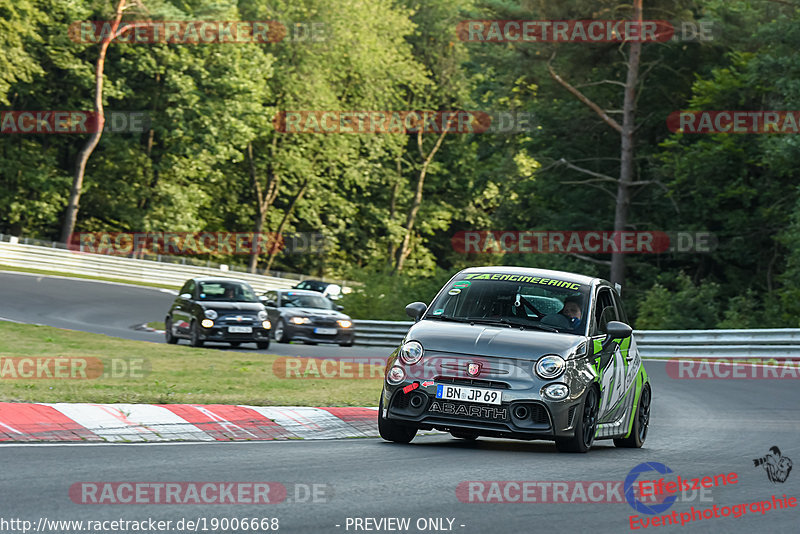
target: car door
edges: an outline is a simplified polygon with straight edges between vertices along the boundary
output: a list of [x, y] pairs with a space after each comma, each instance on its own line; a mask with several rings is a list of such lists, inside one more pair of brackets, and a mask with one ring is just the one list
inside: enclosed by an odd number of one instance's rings
[[607, 422], [615, 419], [617, 406], [624, 393], [624, 366], [622, 355], [619, 350], [619, 340], [608, 340], [605, 333], [608, 322], [618, 320], [618, 314], [610, 287], [600, 286], [596, 291], [592, 316], [593, 341], [595, 354], [595, 365], [600, 378], [600, 391], [599, 422]]
[[190, 280], [185, 284], [176, 300], [176, 305], [173, 311], [173, 323], [178, 334], [184, 335], [188, 335], [191, 322], [192, 307], [194, 300], [195, 287], [196, 285], [194, 280]]

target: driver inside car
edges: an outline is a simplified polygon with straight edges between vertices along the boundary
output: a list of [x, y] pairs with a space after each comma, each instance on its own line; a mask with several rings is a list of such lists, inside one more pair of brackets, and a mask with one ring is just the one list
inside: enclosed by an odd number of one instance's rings
[[565, 316], [569, 319], [571, 328], [575, 329], [580, 327], [582, 324], [582, 308], [581, 304], [582, 300], [580, 296], [572, 296], [565, 299], [563, 307], [559, 313]]

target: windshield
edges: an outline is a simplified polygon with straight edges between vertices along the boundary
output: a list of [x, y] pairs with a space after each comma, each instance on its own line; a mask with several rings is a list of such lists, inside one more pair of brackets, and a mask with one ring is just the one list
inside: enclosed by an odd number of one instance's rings
[[239, 282], [199, 282], [199, 300], [210, 301], [253, 302], [259, 302], [255, 293], [250, 286]]
[[480, 274], [469, 273], [449, 282], [445, 289], [432, 304], [425, 316], [426, 319], [456, 320], [467, 322], [493, 323], [578, 334], [582, 334], [585, 330], [589, 290], [589, 286], [562, 279], [553, 279], [511, 274]]
[[314, 295], [302, 294], [291, 292], [283, 294], [281, 306], [286, 307], [299, 307], [310, 308], [333, 309], [333, 305], [330, 300], [321, 295]]

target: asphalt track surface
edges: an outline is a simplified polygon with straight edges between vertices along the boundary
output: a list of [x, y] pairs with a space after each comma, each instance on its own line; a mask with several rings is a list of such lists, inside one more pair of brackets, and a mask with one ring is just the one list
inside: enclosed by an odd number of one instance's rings
[[[209, 533], [212, 518], [279, 518], [280, 532], [395, 532], [399, 531], [354, 529], [355, 519], [410, 518], [410, 528], [398, 532], [442, 532], [448, 530], [416, 529], [418, 519], [451, 518], [453, 533], [616, 532], [631, 531], [629, 516], [637, 514], [628, 503], [538, 502], [500, 503], [461, 502], [455, 491], [461, 482], [473, 481], [623, 481], [631, 470], [643, 462], [661, 462], [673, 471], [668, 480], [737, 473], [737, 482], [700, 495], [690, 491], [663, 514], [747, 503], [771, 500], [772, 496], [800, 497], [800, 473], [796, 467], [784, 483], [771, 483], [763, 467], [754, 467], [753, 459], [764, 456], [772, 446], [778, 446], [784, 456], [800, 462], [800, 391], [795, 380], [675, 380], [666, 375], [664, 362], [646, 362], [654, 393], [651, 427], [644, 449], [616, 449], [610, 441], [599, 441], [587, 455], [559, 454], [549, 441], [525, 442], [484, 438], [468, 443], [442, 434], [419, 437], [406, 446], [370, 439], [271, 442], [80, 445], [17, 444], [0, 446], [0, 532], [21, 532], [2, 522], [21, 518], [38, 526], [39, 520], [171, 520], [173, 528], [179, 519], [205, 519]], [[126, 325], [153, 319], [145, 311], [163, 312], [171, 296], [151, 290], [31, 280], [4, 275], [0, 277], [0, 317], [145, 340], [145, 334], [126, 329]], [[271, 504], [79, 504], [70, 499], [70, 485], [80, 482], [278, 482], [290, 489], [287, 501]], [[800, 507], [761, 512], [749, 510], [744, 516], [706, 519], [675, 525], [639, 529], [648, 532], [800, 532]], [[325, 484], [317, 499], [303, 500], [305, 486]], [[69, 532], [74, 530], [52, 528], [43, 532]], [[134, 532], [105, 527], [104, 532]], [[541, 499], [541, 487], [530, 495]], [[642, 479], [659, 478], [653, 472]], [[274, 345], [291, 351], [297, 347]], [[511, 490], [510, 498], [522, 496]], [[245, 532], [230, 528], [224, 532]]]

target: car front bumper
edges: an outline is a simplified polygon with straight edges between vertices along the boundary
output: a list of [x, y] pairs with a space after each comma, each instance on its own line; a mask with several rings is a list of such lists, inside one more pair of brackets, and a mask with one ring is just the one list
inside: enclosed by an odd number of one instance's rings
[[[346, 328], [329, 326], [309, 325], [297, 325], [289, 323], [285, 325], [285, 330], [288, 336], [293, 340], [318, 343], [351, 344], [354, 339], [354, 332], [352, 327]], [[337, 330], [335, 334], [323, 334], [318, 331], [320, 328]]]
[[[384, 380], [382, 413], [385, 418], [423, 430], [457, 431], [490, 436], [520, 439], [545, 439], [568, 438], [573, 436], [588, 388], [592, 385], [594, 374], [581, 363], [572, 361], [564, 375], [554, 380], [547, 381], [523, 372], [525, 367], [529, 369], [533, 362], [504, 362], [511, 371], [503, 377], [499, 375], [470, 379], [463, 376], [432, 376], [422, 379], [418, 376], [408, 376], [399, 384], [393, 385]], [[501, 394], [501, 404], [497, 405], [440, 399], [436, 397], [438, 385], [471, 387], [496, 391]], [[562, 400], [552, 400], [542, 394], [544, 387], [553, 383], [568, 384], [570, 394]], [[490, 358], [481, 358], [489, 366], [498, 365], [500, 361]], [[387, 369], [396, 364], [411, 369], [397, 360], [389, 362]]]
[[250, 333], [230, 333], [227, 326], [215, 326], [211, 328], [199, 328], [200, 340], [211, 342], [219, 341], [220, 342], [239, 342], [243, 343], [254, 342], [265, 342], [269, 340], [270, 330], [262, 327], [253, 326]]

